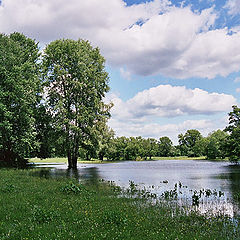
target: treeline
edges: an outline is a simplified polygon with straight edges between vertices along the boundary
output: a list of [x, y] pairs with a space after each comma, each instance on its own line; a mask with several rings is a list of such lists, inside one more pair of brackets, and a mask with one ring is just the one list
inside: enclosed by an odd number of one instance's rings
[[113, 131], [110, 131], [107, 137], [97, 145], [95, 145], [95, 151], [93, 145], [89, 152], [87, 148], [80, 150], [82, 159], [86, 159], [97, 158], [103, 160], [104, 158], [108, 160], [144, 160], [151, 159], [153, 157], [175, 157], [179, 156], [196, 157], [206, 156], [207, 159], [223, 159], [230, 155], [227, 151], [229, 139], [229, 134], [222, 130], [218, 130], [210, 133], [208, 137], [202, 137], [201, 133], [198, 130], [192, 129], [183, 134], [179, 134], [178, 138], [179, 140], [179, 144], [175, 146], [169, 137], [165, 136], [158, 139], [150, 138], [145, 139], [140, 136], [138, 137], [114, 137]]
[[51, 42], [41, 52], [36, 41], [18, 33], [13, 33], [9, 35], [0, 34], [0, 165], [8, 165], [17, 166], [27, 163], [27, 158], [34, 157], [42, 158], [63, 156], [68, 158], [68, 168], [77, 168], [77, 158], [89, 159], [93, 158], [113, 160], [131, 160], [150, 159], [154, 156], [161, 156], [165, 157], [172, 156], [206, 156], [210, 159], [229, 157], [230, 161], [238, 162], [240, 154], [240, 110], [237, 106], [233, 106], [233, 111], [229, 113], [229, 124], [224, 131], [219, 130], [204, 138], [198, 130], [192, 129], [178, 136], [179, 143], [176, 147], [168, 137], [161, 137], [157, 140], [152, 138], [132, 137], [115, 137], [113, 131], [107, 125], [112, 104], [106, 104], [103, 100], [109, 89], [108, 83], [109, 79], [105, 67], [105, 59], [101, 56], [99, 48], [93, 48], [88, 41], [80, 40], [62, 39]]
[[111, 104], [106, 104], [102, 101], [109, 89], [108, 82], [109, 78], [105, 68], [105, 59], [102, 57], [98, 48], [93, 48], [89, 42], [80, 39], [76, 41], [69, 39], [63, 39], [54, 41], [49, 44], [41, 52], [35, 40], [28, 38], [22, 34], [18, 33], [13, 33], [9, 35], [0, 34], [0, 160], [2, 164], [17, 166], [26, 163], [26, 158], [33, 156], [45, 157], [52, 153], [67, 156], [68, 160], [69, 168], [76, 168], [79, 155], [79, 149], [86, 148], [84, 146], [95, 145], [110, 115]]
[[[138, 137], [116, 137], [113, 130], [103, 123], [101, 132], [95, 135], [95, 141], [85, 141], [83, 145], [79, 148], [79, 158], [90, 160], [93, 158], [102, 160], [104, 159], [112, 161], [113, 160], [143, 160], [152, 159], [152, 157], [175, 157], [179, 156], [196, 157], [205, 156], [208, 160], [221, 159], [228, 157], [230, 161], [236, 163], [239, 161], [240, 147], [240, 133], [239, 129], [240, 119], [240, 108], [233, 106], [233, 111], [229, 113], [229, 118], [230, 124], [223, 130], [217, 130], [211, 133], [207, 137], [203, 137], [199, 130], [194, 129], [187, 130], [184, 134], [178, 134], [178, 145], [173, 146], [173, 143], [169, 137], [165, 136], [158, 139]], [[46, 131], [47, 135], [41, 145], [37, 152], [33, 152], [31, 156], [32, 157], [36, 156], [44, 158], [49, 157], [59, 157], [66, 156], [64, 145], [64, 140], [59, 136], [56, 140], [56, 133], [53, 128], [51, 131]]]

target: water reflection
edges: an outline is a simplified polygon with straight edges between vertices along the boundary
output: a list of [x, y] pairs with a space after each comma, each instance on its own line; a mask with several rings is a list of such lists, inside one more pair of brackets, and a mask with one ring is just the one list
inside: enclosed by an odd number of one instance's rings
[[224, 173], [219, 175], [218, 178], [222, 180], [225, 180], [229, 182], [229, 186], [231, 193], [233, 204], [234, 202], [232, 210], [233, 214], [235, 217], [240, 215], [239, 211], [240, 207], [240, 166], [238, 165], [231, 165], [226, 167], [228, 170], [228, 171]]
[[78, 180], [79, 181], [86, 182], [90, 184], [96, 184], [98, 183], [100, 178], [98, 169], [96, 168], [98, 167], [91, 167], [80, 169], [71, 169], [65, 168], [67, 169], [49, 168], [48, 166], [43, 168], [39, 167], [29, 174], [32, 174], [30, 175], [46, 178], [66, 178], [64, 177], [70, 178], [74, 178]]
[[180, 202], [191, 204], [193, 192], [208, 189], [224, 192], [224, 196], [218, 197], [213, 195], [209, 197], [202, 197], [198, 209], [199, 211], [204, 212], [208, 210], [215, 212], [220, 210], [223, 212], [235, 217], [240, 215], [240, 198], [239, 194], [240, 190], [240, 166], [233, 166], [226, 162], [195, 161], [185, 160], [160, 160], [162, 161], [140, 162], [126, 162], [103, 164], [80, 164], [77, 170], [69, 170], [66, 165], [54, 165], [56, 166], [42, 165], [48, 168], [39, 168], [38, 173], [33, 173], [36, 175], [47, 178], [52, 177], [73, 177], [79, 180], [93, 184], [97, 184], [101, 178], [107, 181], [115, 181], [117, 185], [125, 188], [129, 186], [129, 180], [133, 181], [140, 188], [144, 188], [155, 193], [159, 196], [164, 192], [173, 189], [176, 183], [180, 182], [187, 187], [181, 189], [182, 194], [178, 196]]

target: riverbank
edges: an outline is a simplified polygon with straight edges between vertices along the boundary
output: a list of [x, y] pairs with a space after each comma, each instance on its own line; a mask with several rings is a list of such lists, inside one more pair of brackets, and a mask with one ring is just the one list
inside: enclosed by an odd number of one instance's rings
[[[29, 159], [29, 162], [32, 163], [60, 163], [67, 164], [67, 158], [59, 158], [55, 157], [57, 158], [45, 158], [47, 159], [33, 158]], [[189, 157], [184, 156], [180, 157], [152, 157], [151, 160], [205, 160], [207, 159], [203, 156], [204, 157]], [[88, 160], [84, 160], [80, 159], [79, 158], [78, 163], [87, 164], [94, 164], [107, 163], [120, 162], [118, 161], [100, 160], [96, 159]], [[143, 161], [150, 161], [150, 159], [146, 159], [148, 160], [140, 160]]]
[[[63, 164], [67, 164], [68, 161], [67, 158], [61, 158], [55, 157], [57, 158], [45, 158], [47, 159], [33, 158], [29, 159], [29, 162], [32, 163], [54, 163]], [[89, 160], [83, 160], [79, 159], [78, 162], [79, 163], [87, 164], [89, 163], [93, 164], [92, 163], [96, 164], [99, 163], [112, 162], [110, 161], [102, 161], [97, 159]]]
[[[130, 197], [124, 197], [120, 188], [112, 184], [102, 182], [96, 185], [81, 185], [73, 180], [64, 178], [52, 179], [41, 178], [29, 176], [38, 169], [26, 170], [8, 170], [0, 169], [0, 203], [2, 207], [0, 209], [0, 240], [11, 239], [60, 239], [152, 239], [240, 239], [240, 226], [235, 224], [226, 216], [220, 214], [217, 216], [207, 215], [202, 215], [196, 212], [188, 212], [181, 209], [176, 205], [172, 205], [161, 201], [153, 205], [151, 201]], [[130, 188], [130, 193], [135, 190]]]

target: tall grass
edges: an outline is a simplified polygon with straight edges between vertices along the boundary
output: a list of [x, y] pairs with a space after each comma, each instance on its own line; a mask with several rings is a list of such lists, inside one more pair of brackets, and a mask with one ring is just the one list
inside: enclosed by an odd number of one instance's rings
[[[122, 193], [122, 189], [112, 184], [101, 183], [94, 185], [80, 184], [73, 179], [60, 178], [58, 179], [47, 179], [30, 176], [34, 170], [12, 170], [2, 169], [0, 172], [0, 239], [4, 240], [7, 239], [15, 240], [22, 239], [40, 240], [75, 239], [131, 239], [192, 239], [202, 239], [206, 240], [211, 239], [240, 239], [240, 225], [226, 216], [219, 214], [218, 216], [202, 215], [194, 211], [187, 212], [166, 202], [158, 202], [153, 204], [153, 202], [136, 197], [127, 197]], [[134, 188], [130, 187], [129, 193], [134, 192]]]

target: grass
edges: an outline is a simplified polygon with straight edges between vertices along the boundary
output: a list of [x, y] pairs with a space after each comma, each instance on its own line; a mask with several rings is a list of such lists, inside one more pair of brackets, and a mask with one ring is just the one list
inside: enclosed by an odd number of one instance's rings
[[[48, 179], [35, 177], [31, 176], [36, 169], [26, 170], [14, 170], [0, 169], [0, 239], [23, 240], [31, 239], [34, 240], [95, 239], [99, 240], [104, 239], [122, 239], [126, 240], [143, 239], [187, 239], [196, 239], [200, 240], [213, 239], [240, 239], [240, 226], [233, 222], [227, 217], [220, 214], [219, 216], [201, 215], [196, 212], [187, 213], [176, 206], [174, 207], [166, 202], [159, 202], [155, 204], [149, 201], [131, 197], [124, 197], [120, 188], [112, 184], [102, 183], [95, 185], [82, 185], [73, 180], [64, 178], [54, 179]], [[130, 186], [130, 190], [134, 190], [134, 187]]]
[[[67, 158], [61, 158], [57, 157], [55, 158], [45, 158], [47, 159], [33, 158], [29, 159], [29, 162], [34, 163], [63, 163], [67, 164]], [[183, 156], [179, 157], [152, 157], [152, 160], [203, 160], [207, 159], [203, 156], [204, 157], [192, 157]], [[84, 160], [80, 159], [79, 158], [78, 163], [89, 164], [93, 164], [114, 162], [115, 161], [111, 161], [103, 160], [103, 161], [96, 159], [88, 160]]]
[[[56, 163], [60, 164], [58, 163], [63, 163], [67, 164], [67, 158], [61, 158], [58, 157], [54, 158], [45, 158], [47, 159], [33, 158], [29, 159], [29, 162], [32, 163]], [[102, 161], [97, 159], [89, 160], [82, 160], [80, 159], [79, 158], [78, 163], [85, 163], [83, 164], [92, 163], [104, 163], [109, 161]]]

